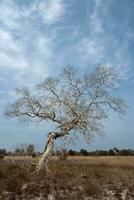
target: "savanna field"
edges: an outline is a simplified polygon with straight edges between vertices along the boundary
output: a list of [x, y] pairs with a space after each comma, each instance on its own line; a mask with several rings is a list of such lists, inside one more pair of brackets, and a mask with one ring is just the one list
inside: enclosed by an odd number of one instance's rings
[[44, 200], [63, 200], [106, 200], [134, 200], [134, 156], [113, 156], [91, 157], [78, 156], [68, 157], [67, 160], [61, 161], [58, 160], [57, 157], [52, 157], [49, 167], [50, 171], [46, 173], [45, 171], [38, 175], [34, 174], [35, 167], [37, 162], [38, 158], [34, 158], [21, 156], [15, 157], [6, 157], [0, 161], [0, 199], [3, 200]]

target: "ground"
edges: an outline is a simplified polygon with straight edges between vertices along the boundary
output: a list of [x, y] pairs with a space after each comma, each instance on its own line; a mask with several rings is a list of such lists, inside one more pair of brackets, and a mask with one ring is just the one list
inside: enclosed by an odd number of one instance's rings
[[105, 200], [134, 200], [134, 156], [127, 157], [113, 156], [105, 157], [69, 157], [64, 161], [59, 161], [57, 158], [53, 157], [50, 162], [50, 171], [46, 173], [45, 171], [38, 175], [32, 173], [35, 169], [35, 165], [37, 161], [37, 158], [33, 159], [29, 157], [8, 157], [0, 161], [0, 199], [15, 200], [63, 200]]

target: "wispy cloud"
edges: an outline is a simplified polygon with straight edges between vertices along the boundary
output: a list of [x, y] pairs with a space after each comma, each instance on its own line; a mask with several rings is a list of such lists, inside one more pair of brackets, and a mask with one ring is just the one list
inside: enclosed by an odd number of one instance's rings
[[89, 37], [84, 37], [86, 38], [83, 38], [78, 42], [77, 47], [78, 53], [79, 53], [81, 58], [84, 63], [95, 64], [96, 64], [100, 63], [103, 57], [104, 45], [103, 47], [102, 41], [99, 40], [99, 39], [92, 37], [93, 38]]
[[100, 16], [100, 12], [103, 5], [102, 0], [96, 0], [95, 3], [94, 8], [89, 20], [90, 20], [90, 26], [91, 32], [95, 33], [93, 34], [97, 33], [102, 32], [104, 31], [103, 26], [102, 20], [101, 20]]
[[[94, 8], [90, 14], [89, 23], [89, 29], [88, 33], [77, 42], [76, 47], [76, 51], [78, 52], [79, 56], [79, 57], [83, 62], [87, 67], [87, 65], [92, 66], [99, 64], [104, 64], [112, 66], [116, 68], [119, 72], [122, 78], [126, 78], [124, 79], [130, 78], [129, 73], [130, 75], [130, 72], [133, 68], [133, 58], [131, 54], [128, 50], [128, 49], [131, 45], [132, 40], [133, 36], [132, 31], [129, 27], [129, 25], [128, 24], [128, 29], [126, 31], [126, 20], [122, 21], [121, 30], [123, 32], [119, 32], [120, 29], [117, 24], [116, 21], [112, 20], [110, 16], [112, 11], [108, 9], [110, 8], [109, 3], [111, 6], [112, 2], [112, 1], [106, 3], [106, 1], [102, 0], [96, 0], [94, 4]], [[107, 24], [105, 24], [106, 20], [107, 18]], [[115, 26], [116, 28], [117, 34], [115, 31]], [[109, 27], [109, 23], [110, 25], [110, 30]], [[112, 27], [114, 27], [113, 29], [112, 31]]]
[[65, 9], [64, 11], [64, 4], [62, 0], [48, 0], [45, 2], [41, 2], [39, 5], [39, 11], [44, 23], [46, 24], [50, 24], [50, 25], [58, 21], [60, 21], [58, 20], [62, 18], [61, 17], [64, 13]]
[[50, 66], [53, 62], [53, 59], [55, 47], [55, 41], [56, 29], [51, 27], [49, 30], [49, 26], [55, 24], [63, 19], [63, 15], [65, 12], [65, 3], [63, 3], [63, 0], [56, 0], [36, 1], [32, 1], [28, 4], [21, 5], [15, 1], [11, 0], [5, 1], [0, 1], [0, 36], [1, 40], [0, 47], [0, 68], [3, 69], [3, 68], [8, 69], [13, 69], [12, 79], [18, 83], [18, 84], [22, 84], [24, 81], [29, 83], [36, 79], [44, 77], [48, 75]]
[[0, 30], [0, 36], [1, 40], [0, 45], [0, 68], [2, 68], [17, 69], [27, 68], [27, 63], [25, 58], [24, 57], [23, 53], [23, 49], [12, 36], [13, 35], [9, 32], [4, 30]]

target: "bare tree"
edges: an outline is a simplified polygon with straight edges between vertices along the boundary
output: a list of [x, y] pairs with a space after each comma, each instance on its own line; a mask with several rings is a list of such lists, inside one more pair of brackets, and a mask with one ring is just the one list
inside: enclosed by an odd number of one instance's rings
[[34, 92], [31, 92], [28, 88], [24, 88], [17, 90], [18, 98], [15, 103], [9, 106], [8, 110], [5, 114], [11, 117], [20, 117], [26, 120], [30, 119], [34, 121], [37, 120], [41, 121], [44, 120], [48, 120], [56, 124], [56, 129], [48, 134], [48, 138], [46, 146], [43, 154], [37, 166], [36, 170], [38, 172], [47, 166], [48, 161], [52, 154], [54, 145], [54, 140], [60, 137], [64, 137], [71, 134], [72, 135], [77, 132], [77, 133], [81, 134], [90, 139], [91, 136], [95, 135], [95, 133], [100, 134], [102, 130], [102, 123], [104, 119], [108, 117], [109, 109], [116, 111], [121, 114], [124, 113], [125, 105], [123, 99], [119, 97], [113, 96], [113, 91], [116, 87], [118, 83], [118, 79], [116, 71], [112, 68], [110, 68], [103, 66], [99, 66], [101, 67], [97, 67], [93, 73], [81, 74], [73, 67], [67, 67], [63, 68], [61, 73], [56, 78], [54, 77], [47, 78], [42, 82], [37, 85]]

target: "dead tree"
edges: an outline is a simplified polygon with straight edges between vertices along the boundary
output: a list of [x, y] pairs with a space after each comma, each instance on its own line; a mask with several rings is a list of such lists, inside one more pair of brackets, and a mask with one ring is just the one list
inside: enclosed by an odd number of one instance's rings
[[45, 168], [53, 152], [54, 142], [57, 138], [72, 134], [76, 132], [90, 139], [90, 137], [96, 134], [100, 134], [102, 130], [102, 124], [103, 120], [107, 118], [110, 109], [119, 113], [124, 113], [125, 105], [123, 99], [114, 95], [113, 90], [117, 87], [118, 81], [118, 77], [116, 72], [113, 68], [109, 68], [104, 66], [99, 66], [101, 67], [97, 67], [93, 73], [80, 74], [75, 68], [71, 67], [67, 67], [63, 68], [61, 73], [56, 77], [51, 77], [47, 78], [43, 81], [37, 85], [33, 91], [31, 91], [27, 88], [18, 89], [17, 92], [18, 98], [14, 103], [10, 105], [8, 109], [5, 113], [7, 116], [14, 117], [23, 118], [26, 120], [48, 120], [56, 124], [56, 129], [48, 134], [48, 138], [46, 146], [43, 154], [37, 166], [37, 172]]

